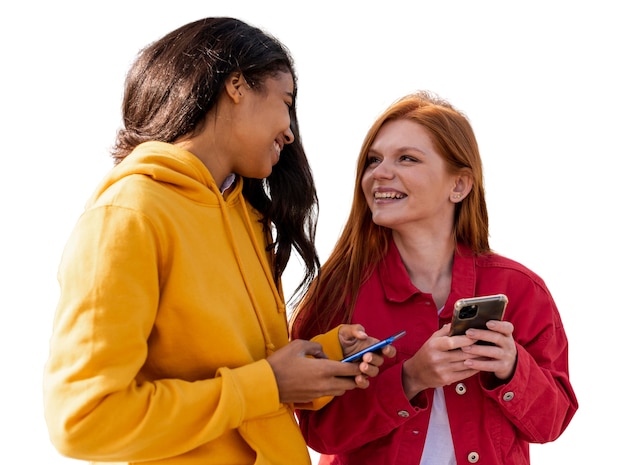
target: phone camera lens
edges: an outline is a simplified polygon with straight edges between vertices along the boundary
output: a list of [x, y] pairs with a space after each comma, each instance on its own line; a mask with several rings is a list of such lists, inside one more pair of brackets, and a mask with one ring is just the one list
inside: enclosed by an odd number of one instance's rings
[[459, 313], [459, 317], [462, 319], [467, 319], [475, 317], [477, 313], [477, 306], [475, 305], [471, 305], [461, 308], [461, 309]]

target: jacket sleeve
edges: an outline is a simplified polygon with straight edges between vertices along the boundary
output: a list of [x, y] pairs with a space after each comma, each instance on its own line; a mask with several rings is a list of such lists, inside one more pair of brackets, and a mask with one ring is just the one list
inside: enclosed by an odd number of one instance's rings
[[300, 422], [301, 431], [310, 447], [319, 452], [326, 454], [336, 454], [353, 450], [386, 436], [407, 421], [424, 411], [427, 407], [429, 401], [425, 393], [421, 393], [409, 403], [402, 387], [402, 362], [394, 362], [377, 376], [370, 379], [370, 386], [366, 389], [354, 389], [335, 399], [319, 411], [297, 411]]
[[149, 338], [159, 336], [152, 332], [159, 303], [161, 278], [157, 264], [164, 253], [153, 224], [140, 214], [123, 208], [101, 207], [84, 213], [68, 242], [59, 269], [60, 297], [54, 321], [49, 356], [44, 373], [44, 409], [51, 440], [60, 453], [75, 458], [98, 461], [144, 461], [179, 455], [239, 427], [243, 422], [280, 410], [281, 406], [273, 372], [265, 359], [236, 368], [219, 368], [207, 379], [186, 379], [176, 376], [142, 380], [140, 373], [147, 359]]
[[497, 403], [508, 420], [514, 424], [520, 436], [528, 442], [543, 443], [554, 441], [564, 432], [578, 408], [578, 403], [569, 379], [568, 358], [568, 342], [559, 313], [553, 300], [543, 282], [539, 281], [526, 287], [518, 286], [517, 290], [519, 294], [510, 300], [522, 302], [510, 318], [515, 328], [513, 333], [517, 347], [517, 361], [513, 378], [504, 384], [494, 383], [493, 375], [486, 373], [481, 374], [480, 381], [485, 395]]

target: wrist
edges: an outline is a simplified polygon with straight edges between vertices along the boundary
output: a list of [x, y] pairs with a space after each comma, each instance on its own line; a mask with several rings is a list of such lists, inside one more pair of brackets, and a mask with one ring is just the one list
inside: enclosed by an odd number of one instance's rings
[[411, 372], [410, 367], [407, 367], [407, 361], [405, 361], [402, 366], [402, 383], [405, 394], [407, 399], [411, 399], [427, 388], [427, 386], [420, 382], [416, 377], [412, 376]]

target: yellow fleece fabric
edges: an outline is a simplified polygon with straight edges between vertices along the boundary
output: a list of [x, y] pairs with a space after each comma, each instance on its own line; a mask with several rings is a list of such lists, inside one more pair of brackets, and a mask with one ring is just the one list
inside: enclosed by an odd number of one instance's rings
[[[150, 142], [139, 145], [125, 160], [111, 170], [88, 203], [68, 241], [59, 268], [60, 293], [44, 376], [45, 415], [53, 445], [64, 455], [96, 463], [284, 465], [310, 464], [310, 459], [291, 407], [280, 403], [276, 382], [266, 357], [289, 342], [284, 300], [272, 277], [266, 248], [267, 238], [256, 211], [243, 200], [241, 179], [224, 198], [206, 167], [192, 154], [168, 143]], [[326, 340], [329, 354], [338, 355], [341, 351], [335, 330]]]

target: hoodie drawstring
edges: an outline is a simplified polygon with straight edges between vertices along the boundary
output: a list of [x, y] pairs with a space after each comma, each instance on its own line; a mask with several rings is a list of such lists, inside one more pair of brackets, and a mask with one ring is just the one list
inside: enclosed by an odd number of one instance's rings
[[[222, 196], [218, 194], [218, 200], [223, 219], [230, 237], [232, 241], [233, 251], [250, 300], [265, 341], [266, 355], [270, 355], [277, 349], [272, 341], [269, 332], [263, 319], [261, 310], [250, 282], [244, 268], [238, 246], [234, 238], [234, 234], [231, 222], [228, 216], [225, 201]], [[274, 282], [273, 276], [266, 256], [255, 239], [254, 231], [248, 211], [246, 202], [241, 190], [237, 195], [244, 213], [246, 226], [258, 259], [262, 266], [265, 276], [269, 283], [275, 298], [279, 311], [284, 311], [285, 306]]]

